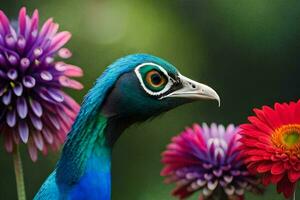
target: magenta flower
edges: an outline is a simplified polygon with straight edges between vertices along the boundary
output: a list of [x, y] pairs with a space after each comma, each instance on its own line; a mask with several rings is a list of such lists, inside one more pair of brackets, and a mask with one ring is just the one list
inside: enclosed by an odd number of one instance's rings
[[234, 125], [230, 125], [226, 128], [222, 125], [213, 124], [209, 127], [204, 123], [201, 128], [197, 123], [192, 128], [188, 128], [179, 135], [174, 137], [171, 144], [167, 145], [167, 150], [162, 155], [162, 162], [166, 165], [160, 174], [166, 177], [166, 183], [171, 183], [175, 182], [177, 186], [172, 194], [180, 199], [184, 199], [191, 195], [197, 191], [201, 191], [200, 199], [208, 200], [209, 199], [243, 199], [245, 190], [247, 190], [258, 193], [262, 191], [258, 185], [259, 180], [254, 176], [249, 173], [246, 167], [243, 163], [243, 159], [239, 155], [239, 149], [240, 144], [237, 140], [241, 137], [237, 134], [238, 129]]
[[71, 53], [67, 48], [62, 48], [69, 40], [72, 35], [68, 32], [58, 32], [59, 25], [53, 22], [53, 19], [47, 19], [39, 32], [39, 15], [36, 9], [30, 18], [26, 13], [26, 9], [22, 8], [19, 13], [18, 28], [13, 28], [10, 22], [4, 13], [0, 9], [0, 118], [0, 132], [4, 137], [5, 147], [8, 152], [12, 152], [13, 150], [20, 142], [27, 143], [30, 156], [33, 161], [37, 160], [37, 153], [39, 149], [43, 154], [47, 154], [49, 148], [57, 150], [64, 141], [70, 127], [80, 107], [72, 98], [62, 91], [63, 86], [74, 89], [82, 89], [82, 84], [68, 77], [79, 77], [83, 75], [82, 71], [79, 67], [56, 61], [55, 57], [66, 58], [71, 57]]

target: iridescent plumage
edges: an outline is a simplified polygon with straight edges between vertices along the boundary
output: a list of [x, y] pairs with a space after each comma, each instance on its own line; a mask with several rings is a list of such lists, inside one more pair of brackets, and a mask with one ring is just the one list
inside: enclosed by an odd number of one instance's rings
[[[182, 76], [173, 65], [157, 57], [145, 54], [134, 54], [122, 58], [111, 64], [103, 74], [99, 77], [94, 86], [88, 93], [83, 101], [82, 106], [75, 122], [73, 125], [63, 149], [62, 154], [56, 168], [43, 185], [34, 199], [91, 199], [110, 200], [110, 181], [111, 151], [115, 142], [121, 134], [127, 127], [136, 122], [142, 121], [178, 106], [199, 99], [207, 98], [220, 100], [215, 91], [207, 86], [193, 81]], [[189, 97], [185, 98], [176, 96], [184, 93]], [[165, 92], [159, 93], [167, 87], [170, 87]]]

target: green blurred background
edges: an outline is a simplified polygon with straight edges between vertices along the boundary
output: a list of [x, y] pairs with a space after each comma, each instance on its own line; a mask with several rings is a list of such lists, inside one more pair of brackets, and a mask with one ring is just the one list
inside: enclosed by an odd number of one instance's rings
[[[132, 127], [126, 131], [117, 143], [113, 152], [113, 200], [164, 200], [173, 199], [169, 194], [173, 186], [165, 186], [159, 174], [161, 169], [160, 154], [172, 137], [194, 122], [242, 123], [246, 121], [246, 117], [252, 113], [252, 108], [264, 105], [271, 105], [275, 102], [291, 101], [299, 99], [300, 73], [300, 1], [266, 0], [233, 0], [229, 1], [221, 0], [121, 0], [70, 0], [66, 1], [58, 0], [45, 1], [37, 0], [24, 1], [8, 0], [1, 0], [0, 7], [11, 19], [17, 19], [18, 11], [24, 4], [30, 12], [38, 7], [42, 21], [52, 16], [60, 25], [60, 30], [68, 30], [74, 35], [68, 45], [73, 52], [73, 56], [68, 62], [83, 67], [85, 74], [80, 80], [86, 87], [81, 92], [68, 91], [79, 103], [95, 80], [111, 62], [117, 58], [131, 53], [142, 52], [153, 54], [166, 59], [178, 67], [181, 73], [215, 88], [221, 96], [222, 106], [218, 108], [216, 102], [203, 102], [183, 106], [164, 115], [148, 123]], [[42, 157], [35, 163], [30, 160], [25, 148], [23, 146], [23, 156], [27, 194], [29, 199], [33, 197], [44, 180], [54, 167], [59, 154], [55, 153]], [[15, 181], [11, 157], [0, 147], [0, 199], [16, 199]], [[263, 198], [247, 194], [248, 199], [284, 199], [275, 192], [274, 187], [269, 187]], [[195, 194], [192, 199], [198, 199]]]

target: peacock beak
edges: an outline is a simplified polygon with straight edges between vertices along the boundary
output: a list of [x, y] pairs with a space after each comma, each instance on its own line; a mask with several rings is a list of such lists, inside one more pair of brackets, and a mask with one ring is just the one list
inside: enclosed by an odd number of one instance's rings
[[206, 99], [217, 100], [218, 102], [219, 107], [220, 105], [220, 98], [216, 91], [210, 87], [204, 84], [200, 83], [197, 82], [186, 77], [182, 75], [179, 75], [179, 77], [183, 86], [183, 87], [163, 97], [163, 98], [170, 97], [183, 98], [187, 98], [195, 100]]

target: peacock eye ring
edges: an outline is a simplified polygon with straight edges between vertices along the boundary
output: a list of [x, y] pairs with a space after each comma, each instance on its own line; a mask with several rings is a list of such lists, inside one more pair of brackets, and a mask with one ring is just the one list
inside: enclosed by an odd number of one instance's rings
[[142, 63], [135, 68], [135, 73], [141, 85], [145, 92], [152, 96], [158, 97], [168, 91], [171, 87], [173, 83], [172, 82], [167, 71], [164, 68], [157, 64], [153, 63]]
[[159, 73], [159, 72], [155, 70], [153, 70], [149, 71], [146, 75], [146, 82], [151, 86], [155, 88], [158, 88], [162, 86], [166, 83], [166, 78]]

